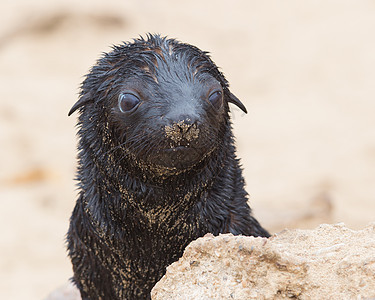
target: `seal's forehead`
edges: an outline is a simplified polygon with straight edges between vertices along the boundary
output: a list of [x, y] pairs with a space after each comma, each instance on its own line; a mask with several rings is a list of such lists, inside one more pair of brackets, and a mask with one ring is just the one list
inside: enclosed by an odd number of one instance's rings
[[[128, 43], [119, 47], [115, 47], [110, 58], [115, 60], [106, 65], [111, 69], [117, 68], [118, 81], [123, 83], [133, 79], [137, 80], [146, 85], [151, 85], [153, 91], [164, 91], [165, 94], [169, 90], [177, 92], [182, 89], [186, 92], [190, 89], [204, 90], [213, 83], [218, 84], [225, 90], [226, 86], [226, 81], [207, 53], [194, 46], [182, 43], [172, 39], [161, 38], [156, 36], [151, 36], [148, 40], [142, 39], [135, 40], [133, 43]], [[112, 71], [107, 73], [109, 76]]]
[[213, 70], [217, 69], [216, 65], [211, 60], [207, 52], [203, 52], [198, 48], [194, 46], [180, 42], [174, 39], [169, 39], [156, 36], [149, 36], [148, 39], [140, 39], [136, 40], [132, 43], [128, 43], [125, 47], [121, 49], [126, 61], [150, 73], [156, 75], [156, 71], [159, 71], [160, 75], [165, 75], [168, 73], [181, 73], [185, 72], [185, 75], [194, 76], [207, 72], [213, 74]]
[[144, 59], [144, 63], [141, 67], [142, 71], [149, 75], [155, 82], [160, 84], [175, 83], [199, 82], [204, 83], [214, 79], [213, 70], [218, 68], [198, 51], [187, 46], [183, 47], [175, 47], [168, 45], [161, 48], [159, 46], [153, 50], [147, 50], [147, 58]]
[[159, 82], [166, 82], [170, 81], [175, 82], [188, 82], [199, 81], [203, 82], [209, 79], [213, 76], [207, 72], [202, 64], [194, 64], [194, 60], [181, 53], [172, 52], [171, 54], [167, 56], [162, 59], [158, 59], [154, 74]]

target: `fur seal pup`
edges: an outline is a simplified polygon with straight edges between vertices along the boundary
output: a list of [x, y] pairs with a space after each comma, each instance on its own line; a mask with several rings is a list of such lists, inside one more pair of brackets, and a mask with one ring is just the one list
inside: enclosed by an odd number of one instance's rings
[[208, 233], [214, 234], [227, 233], [268, 237], [268, 233], [251, 214], [241, 168], [236, 155], [230, 120], [228, 103], [233, 103], [246, 113], [246, 108], [230, 91], [227, 81], [207, 53], [193, 46], [155, 35], [150, 35], [113, 47], [112, 51], [103, 55], [92, 68], [82, 83], [80, 97], [69, 113], [79, 110], [78, 129], [79, 144], [77, 177], [79, 194], [70, 222], [70, 227], [67, 235], [68, 253], [72, 262], [74, 274], [73, 280], [79, 289], [83, 299], [150, 299], [150, 292], [155, 283], [164, 275], [167, 266], [178, 259], [191, 241]]

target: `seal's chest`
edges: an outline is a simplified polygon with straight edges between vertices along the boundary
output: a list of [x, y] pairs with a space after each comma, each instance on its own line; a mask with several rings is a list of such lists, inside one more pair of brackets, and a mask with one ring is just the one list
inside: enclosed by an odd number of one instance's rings
[[179, 204], [154, 207], [149, 209], [141, 208], [138, 213], [139, 223], [145, 230], [153, 234], [161, 235], [166, 237], [171, 236], [178, 239], [178, 233], [184, 233], [186, 239], [186, 234], [191, 235], [188, 233], [196, 233], [198, 228], [200, 227], [200, 218], [193, 207], [183, 208], [180, 202]]

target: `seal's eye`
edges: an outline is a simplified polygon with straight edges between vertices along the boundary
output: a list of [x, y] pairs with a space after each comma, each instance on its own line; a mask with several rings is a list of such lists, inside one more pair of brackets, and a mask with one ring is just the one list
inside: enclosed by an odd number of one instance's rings
[[217, 109], [221, 108], [223, 96], [221, 91], [215, 90], [217, 91], [212, 92], [209, 97], [208, 99], [213, 106]]
[[140, 101], [138, 97], [133, 94], [127, 93], [122, 93], [124, 94], [120, 94], [118, 100], [118, 104], [120, 111], [124, 113], [132, 110], [138, 105]]

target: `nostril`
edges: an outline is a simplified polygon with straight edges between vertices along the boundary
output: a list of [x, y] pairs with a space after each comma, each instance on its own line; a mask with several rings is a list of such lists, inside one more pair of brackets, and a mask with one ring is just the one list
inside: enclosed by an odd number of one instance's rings
[[176, 124], [177, 130], [178, 128], [181, 134], [184, 133], [185, 127], [186, 126], [179, 123]]
[[196, 129], [197, 127], [197, 123], [195, 122], [191, 124], [188, 124], [188, 125], [185, 130], [185, 133], [187, 133], [193, 129]]

